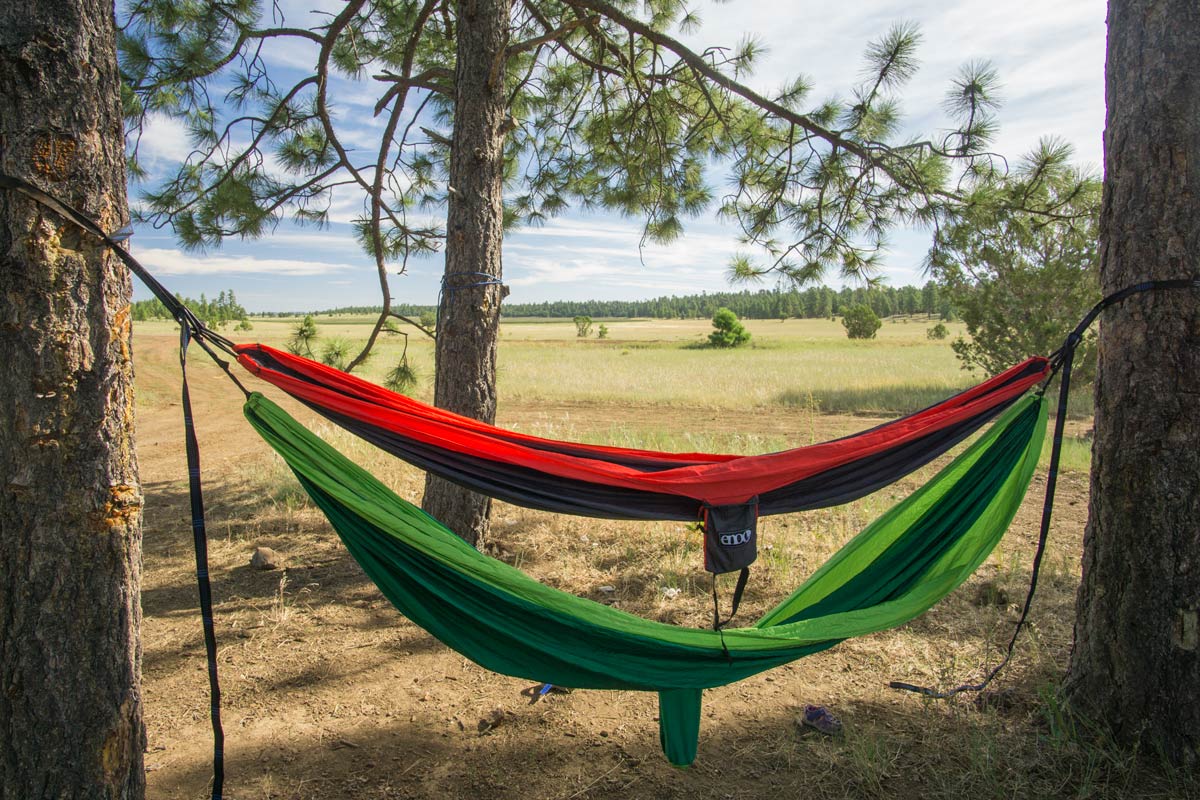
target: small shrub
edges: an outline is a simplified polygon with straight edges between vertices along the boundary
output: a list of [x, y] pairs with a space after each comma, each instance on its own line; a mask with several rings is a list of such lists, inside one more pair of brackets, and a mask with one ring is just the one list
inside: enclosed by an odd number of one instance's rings
[[709, 334], [708, 341], [711, 346], [724, 348], [741, 346], [750, 340], [751, 335], [740, 322], [734, 312], [727, 308], [719, 308], [714, 314], [712, 320], [714, 331]]
[[236, 327], [236, 330], [241, 331], [248, 331], [253, 330], [253, 326], [250, 322], [248, 318], [242, 318]]
[[597, 339], [607, 339], [609, 334], [609, 328], [604, 324], [600, 324], [598, 328], [597, 335]]
[[943, 340], [948, 337], [949, 331], [945, 324], [940, 322], [927, 330], [927, 338], [931, 340]]
[[344, 370], [349, 358], [351, 346], [349, 342], [341, 338], [336, 338], [328, 340], [322, 349], [321, 356], [322, 363], [340, 370]]
[[585, 338], [591, 335], [593, 320], [588, 316], [576, 316], [573, 319], [577, 332], [577, 337], [581, 338]]
[[882, 325], [882, 321], [867, 304], [857, 304], [849, 307], [845, 310], [842, 320], [842, 325], [846, 328], [848, 337], [852, 339], [870, 339], [875, 338], [877, 332]]
[[318, 335], [318, 329], [313, 316], [309, 313], [293, 330], [292, 337], [286, 346], [287, 350], [293, 354], [309, 358], [313, 356], [312, 346]]

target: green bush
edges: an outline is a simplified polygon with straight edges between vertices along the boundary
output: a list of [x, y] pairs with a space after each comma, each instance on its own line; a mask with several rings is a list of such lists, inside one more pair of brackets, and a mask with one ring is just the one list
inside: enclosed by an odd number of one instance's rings
[[327, 341], [322, 348], [321, 357], [322, 363], [340, 370], [345, 370], [350, 354], [351, 346], [348, 341], [339, 337], [335, 337]]
[[750, 341], [751, 335], [740, 322], [734, 312], [727, 308], [719, 308], [714, 314], [712, 320], [714, 331], [710, 333], [708, 339], [711, 346], [718, 347], [738, 347]]
[[[1033, 354], [1047, 354], [1058, 348], [1079, 320], [1101, 296], [1099, 273], [1099, 218], [1103, 195], [1101, 180], [1071, 165], [1069, 147], [1049, 141], [1042, 144], [1036, 157], [996, 184], [986, 202], [972, 203], [962, 217], [938, 229], [928, 261], [931, 274], [940, 282], [939, 294], [952, 305], [943, 311], [942, 320], [949, 320], [956, 309], [967, 334], [950, 344], [964, 366], [993, 375]], [[1087, 334], [1079, 347], [1073, 377], [1085, 383], [1093, 378], [1096, 360], [1095, 333]], [[1056, 210], [1052, 216], [1021, 212], [1031, 204]]]
[[842, 325], [846, 328], [848, 337], [852, 339], [870, 339], [875, 338], [877, 332], [882, 325], [882, 321], [867, 304], [858, 304], [846, 307], [842, 320]]
[[939, 323], [927, 329], [927, 338], [931, 340], [943, 340], [948, 337], [949, 331], [945, 324], [939, 322]]
[[291, 353], [309, 358], [313, 357], [312, 346], [318, 336], [318, 328], [313, 316], [309, 314], [293, 329], [292, 336], [286, 346], [287, 350]]

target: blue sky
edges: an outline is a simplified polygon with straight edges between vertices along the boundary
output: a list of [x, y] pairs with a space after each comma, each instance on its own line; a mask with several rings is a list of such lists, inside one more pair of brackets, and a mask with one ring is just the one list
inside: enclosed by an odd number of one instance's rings
[[[1099, 169], [1104, 112], [1103, 83], [1105, 0], [1032, 0], [886, 1], [858, 3], [737, 1], [726, 3], [699, 0], [702, 28], [683, 38], [695, 48], [735, 44], [747, 34], [767, 45], [749, 85], [764, 91], [774, 90], [800, 72], [814, 80], [814, 97], [845, 96], [860, 77], [864, 44], [900, 21], [917, 22], [924, 36], [920, 71], [903, 92], [907, 125], [915, 132], [949, 127], [940, 105], [950, 81], [964, 61], [986, 58], [999, 69], [1003, 101], [996, 151], [1012, 159], [1031, 148], [1042, 135], [1056, 135], [1073, 144], [1079, 161]], [[510, 233], [504, 244], [504, 280], [511, 288], [510, 303], [563, 299], [630, 299], [728, 289], [725, 276], [729, 259], [738, 248], [735, 230], [708, 213], [687, 223], [685, 235], [667, 247], [640, 247], [640, 222], [609, 214], [568, 212], [540, 227]], [[193, 297], [232, 288], [248, 310], [305, 310], [378, 303], [378, 285], [373, 263], [354, 243], [348, 222], [361, 210], [361, 197], [348, 190], [336, 197], [329, 229], [299, 229], [285, 223], [260, 241], [229, 241], [219, 249], [203, 253], [183, 252], [169, 231], [140, 226], [131, 242], [135, 254], [172, 289]], [[146, 129], [139, 149], [144, 167], [161, 176], [191, 150], [179, 124], [157, 118]], [[341, 80], [332, 90], [339, 105], [357, 123], [348, 129], [347, 142], [369, 149], [382, 123], [371, 116], [376, 87]], [[924, 282], [919, 269], [929, 235], [905, 230], [894, 237], [884, 267], [884, 280], [894, 285]], [[392, 295], [398, 302], [435, 303], [442, 264], [438, 256], [411, 260], [406, 275], [391, 277]], [[273, 68], [301, 67], [315, 60], [304, 44], [293, 44], [267, 52]], [[303, 24], [314, 3], [292, 0], [282, 4], [290, 24]], [[322, 1], [320, 6], [335, 10], [341, 3]], [[139, 285], [136, 297], [149, 296]]]

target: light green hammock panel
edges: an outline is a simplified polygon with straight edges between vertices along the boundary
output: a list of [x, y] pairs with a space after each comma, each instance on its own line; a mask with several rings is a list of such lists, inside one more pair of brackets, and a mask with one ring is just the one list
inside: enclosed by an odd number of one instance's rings
[[683, 766], [695, 760], [702, 689], [730, 683], [832, 646], [844, 639], [894, 627], [917, 616], [962, 583], [995, 547], [1021, 502], [1038, 459], [1046, 423], [1045, 399], [1031, 395], [1017, 401], [988, 431], [925, 486], [887, 512], [846, 545], [799, 588], [751, 627], [717, 631], [673, 626], [644, 619], [544, 585], [511, 566], [485, 556], [308, 431], [267, 398], [254, 393], [244, 407], [249, 422], [284, 459], [326, 515], [360, 565], [399, 611], [449, 646], [488, 669], [521, 678], [569, 687], [658, 691], [660, 699], [660, 738], [670, 762]]

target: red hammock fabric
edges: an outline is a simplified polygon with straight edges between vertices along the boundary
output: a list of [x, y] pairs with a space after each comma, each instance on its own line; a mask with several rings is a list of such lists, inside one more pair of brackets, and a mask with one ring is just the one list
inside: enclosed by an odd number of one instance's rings
[[432, 407], [330, 367], [261, 344], [237, 345], [238, 361], [251, 372], [344, 424], [348, 421], [371, 426], [434, 449], [457, 453], [479, 463], [482, 470], [490, 465], [506, 465], [551, 476], [569, 485], [583, 483], [685, 497], [714, 505], [740, 503], [840, 467], [871, 458], [941, 432], [954, 433], [953, 441], [959, 440], [1050, 374], [1048, 359], [1033, 357], [993, 378], [922, 411], [845, 438], [770, 454], [750, 456], [688, 453], [682, 454], [561, 442], [509, 431]]

